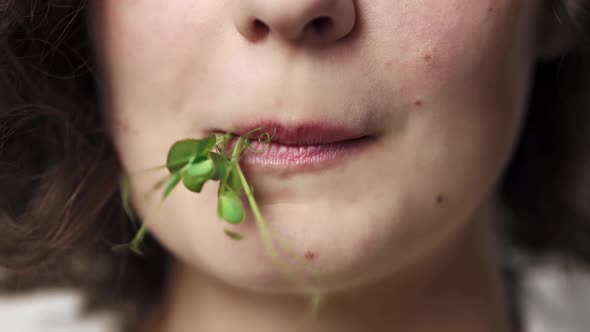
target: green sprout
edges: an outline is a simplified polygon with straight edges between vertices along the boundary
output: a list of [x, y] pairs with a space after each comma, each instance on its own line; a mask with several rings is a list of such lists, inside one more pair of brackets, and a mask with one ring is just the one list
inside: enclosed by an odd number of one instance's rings
[[[207, 181], [219, 181], [217, 205], [217, 213], [220, 219], [231, 225], [241, 224], [245, 217], [245, 210], [241, 197], [245, 196], [268, 254], [278, 269], [292, 282], [310, 294], [310, 310], [303, 324], [312, 323], [317, 316], [322, 296], [320, 290], [309, 286], [296, 275], [289, 268], [280, 258], [275, 243], [311, 273], [317, 276], [315, 269], [299, 255], [292, 250], [277, 236], [272, 237], [272, 229], [263, 216], [254, 196], [252, 188], [248, 182], [239, 164], [243, 152], [247, 149], [255, 153], [263, 153], [268, 147], [277, 130], [272, 133], [264, 132], [258, 136], [258, 142], [262, 144], [263, 149], [255, 149], [250, 146], [250, 135], [262, 129], [258, 128], [238, 137], [234, 145], [228, 149], [229, 140], [235, 136], [230, 133], [219, 135], [212, 134], [202, 139], [185, 139], [175, 142], [168, 151], [165, 165], [151, 168], [144, 171], [150, 171], [166, 169], [169, 173], [154, 184], [144, 198], [148, 199], [153, 193], [162, 190], [159, 201], [147, 215], [135, 236], [129, 243], [116, 246], [112, 249], [119, 251], [128, 250], [142, 256], [141, 246], [148, 231], [149, 224], [153, 217], [157, 213], [168, 196], [181, 184], [188, 190], [199, 194]], [[130, 176], [126, 175], [122, 180], [120, 190], [123, 209], [131, 221], [136, 223], [129, 201]], [[245, 236], [224, 227], [224, 233], [232, 240], [242, 240]]]

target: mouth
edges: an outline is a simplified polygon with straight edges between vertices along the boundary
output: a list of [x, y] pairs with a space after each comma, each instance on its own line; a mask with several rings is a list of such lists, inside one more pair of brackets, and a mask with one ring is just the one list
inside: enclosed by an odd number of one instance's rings
[[[347, 160], [357, 156], [369, 147], [376, 137], [363, 130], [336, 126], [326, 123], [303, 123], [289, 126], [273, 121], [266, 121], [254, 124], [238, 126], [236, 130], [230, 131], [234, 137], [230, 142], [230, 147], [234, 144], [238, 136], [245, 136], [248, 140], [249, 149], [245, 149], [239, 163], [247, 171], [265, 170], [298, 171], [306, 171], [317, 170], [341, 164]], [[208, 132], [224, 133], [224, 131], [215, 129]]]

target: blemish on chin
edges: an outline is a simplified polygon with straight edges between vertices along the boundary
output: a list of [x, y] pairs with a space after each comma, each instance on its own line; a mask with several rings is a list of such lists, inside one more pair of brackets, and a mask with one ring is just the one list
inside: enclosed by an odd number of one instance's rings
[[316, 254], [310, 251], [306, 251], [304, 255], [304, 258], [310, 261], [311, 261], [312, 259], [313, 261], [316, 256]]

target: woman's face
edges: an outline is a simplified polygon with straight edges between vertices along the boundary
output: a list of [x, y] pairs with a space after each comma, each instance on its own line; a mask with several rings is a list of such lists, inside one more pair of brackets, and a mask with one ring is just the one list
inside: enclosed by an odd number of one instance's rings
[[[138, 1], [104, 0], [96, 2], [97, 48], [104, 75], [104, 107], [114, 142], [127, 173], [164, 164], [168, 149], [178, 139], [206, 136], [212, 129], [226, 130], [272, 120], [288, 127], [309, 124], [338, 127], [372, 136], [361, 149], [344, 148], [350, 153], [332, 162], [305, 168], [254, 166], [246, 171], [262, 212], [279, 237], [318, 268], [327, 287], [340, 288], [382, 278], [435, 248], [469, 223], [491, 197], [496, 183], [511, 154], [525, 109], [532, 69], [538, 53], [542, 0], [308, 0], [302, 1], [256, 0], [142, 0]], [[226, 237], [216, 212], [217, 182], [207, 183], [200, 195], [180, 187], [172, 193], [149, 227], [157, 239], [184, 263], [240, 287], [270, 290], [286, 290], [291, 287], [268, 259], [251, 215], [233, 230], [247, 236], [240, 242]], [[141, 198], [164, 172], [137, 176], [132, 181], [132, 201], [139, 215], [145, 217], [156, 202]]]

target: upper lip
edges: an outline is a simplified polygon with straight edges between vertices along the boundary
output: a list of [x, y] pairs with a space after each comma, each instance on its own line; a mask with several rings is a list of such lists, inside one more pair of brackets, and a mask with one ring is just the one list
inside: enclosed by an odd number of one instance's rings
[[[302, 122], [295, 124], [288, 125], [275, 121], [268, 120], [255, 123], [235, 126], [235, 129], [230, 131], [233, 135], [244, 135], [249, 134], [248, 138], [257, 139], [266, 134], [272, 136], [271, 141], [278, 144], [295, 146], [327, 144], [363, 138], [370, 136], [363, 130], [340, 126], [324, 122]], [[212, 130], [212, 132], [224, 132], [221, 130]]]

